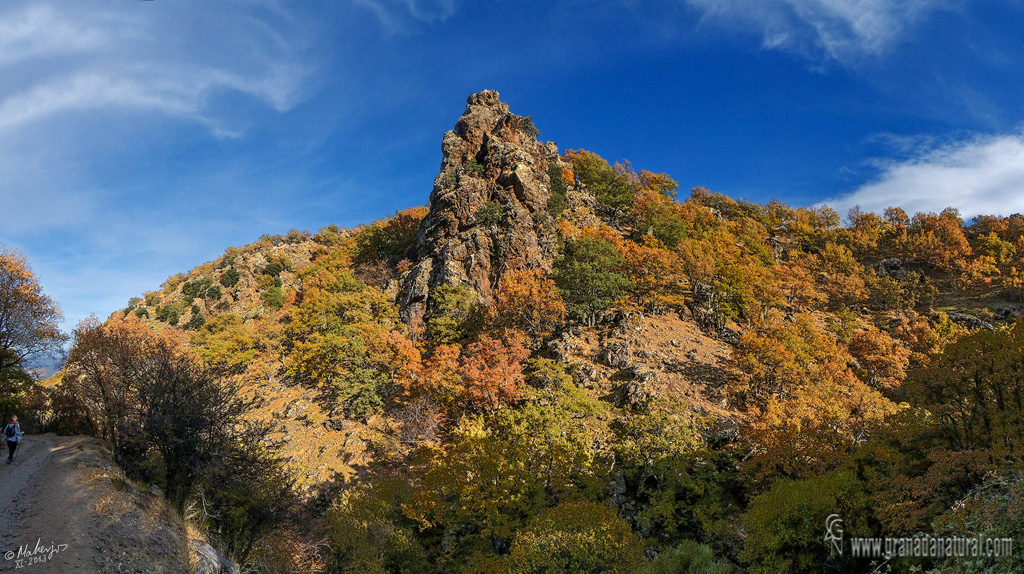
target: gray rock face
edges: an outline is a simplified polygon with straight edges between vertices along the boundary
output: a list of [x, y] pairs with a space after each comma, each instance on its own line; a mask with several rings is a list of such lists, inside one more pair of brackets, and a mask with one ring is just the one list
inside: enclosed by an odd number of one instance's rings
[[643, 335], [643, 314], [639, 312], [631, 312], [629, 313], [618, 313], [616, 317], [616, 326], [609, 334], [601, 349], [600, 358], [603, 363], [611, 367], [621, 369], [627, 369], [633, 367], [635, 358], [633, 347], [633, 343], [639, 340]]
[[430, 197], [429, 212], [420, 227], [412, 267], [402, 279], [398, 298], [404, 319], [416, 332], [429, 312], [428, 303], [430, 290], [440, 285], [466, 285], [485, 303], [489, 303], [495, 286], [507, 271], [531, 268], [549, 269], [555, 252], [555, 230], [547, 211], [550, 194], [549, 165], [560, 160], [555, 144], [538, 142], [526, 119], [511, 113], [496, 91], [484, 91], [468, 97], [466, 110], [442, 140], [443, 160]]
[[978, 330], [986, 330], [991, 331], [995, 329], [992, 324], [979, 318], [969, 314], [955, 311], [950, 311], [946, 314], [951, 321], [969, 329]]
[[199, 562], [196, 569], [196, 574], [239, 574], [240, 570], [239, 566], [225, 557], [217, 550], [207, 543], [192, 539], [191, 544], [199, 559]]
[[604, 364], [613, 368], [624, 369], [631, 367], [634, 360], [634, 356], [630, 341], [626, 339], [615, 339], [606, 343], [601, 350], [601, 359]]

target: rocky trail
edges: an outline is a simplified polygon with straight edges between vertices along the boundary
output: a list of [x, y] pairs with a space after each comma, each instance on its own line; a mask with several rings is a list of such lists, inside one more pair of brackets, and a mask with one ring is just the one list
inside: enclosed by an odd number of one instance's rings
[[185, 572], [185, 562], [181, 557], [180, 537], [157, 504], [119, 478], [115, 469], [102, 455], [96, 440], [85, 437], [62, 437], [47, 435], [25, 435], [13, 464], [0, 463], [0, 572], [21, 571], [34, 574], [53, 573], [86, 573]]

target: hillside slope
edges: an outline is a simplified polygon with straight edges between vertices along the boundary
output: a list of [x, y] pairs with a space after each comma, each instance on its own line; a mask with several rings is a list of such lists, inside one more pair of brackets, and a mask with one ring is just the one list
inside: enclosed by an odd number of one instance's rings
[[[910, 216], [895, 207], [880, 215], [851, 210], [846, 223], [828, 207], [795, 208], [776, 202], [753, 204], [697, 187], [683, 200], [673, 178], [537, 140], [537, 128], [489, 91], [469, 96], [466, 111], [442, 140], [443, 159], [426, 208], [410, 208], [362, 227], [268, 236], [176, 277], [132, 302], [113, 323], [182, 335], [215, 379], [235, 383], [258, 404], [245, 416], [272, 425], [263, 446], [282, 457], [301, 504], [272, 534], [253, 546], [258, 564], [302, 563], [309, 568], [390, 572], [576, 572], [635, 571], [657, 554], [696, 556], [712, 571], [809, 571], [829, 559], [799, 504], [847, 504], [877, 531], [898, 532], [941, 520], [999, 467], [982, 445], [964, 446], [962, 429], [950, 429], [941, 398], [966, 384], [947, 380], [967, 367], [930, 371], [931, 366], [974, 356], [943, 353], [962, 345], [1013, 345], [1014, 320], [1024, 312], [1024, 217], [980, 217], [965, 223], [954, 209]], [[793, 550], [773, 534], [778, 527], [809, 543]], [[963, 461], [968, 475], [947, 472], [944, 461]], [[904, 481], [923, 481], [929, 488], [909, 491]], [[832, 569], [855, 571], [866, 563], [848, 562]], [[572, 568], [547, 563], [567, 556]], [[793, 524], [773, 520], [788, 512]]]

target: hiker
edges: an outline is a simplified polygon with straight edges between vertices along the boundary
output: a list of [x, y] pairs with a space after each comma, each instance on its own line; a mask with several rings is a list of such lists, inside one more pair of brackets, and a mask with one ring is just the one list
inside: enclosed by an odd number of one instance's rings
[[6, 439], [9, 452], [8, 463], [13, 462], [16, 450], [21, 440], [23, 434], [18, 423], [17, 416], [12, 416], [11, 421], [5, 426], [4, 433]]

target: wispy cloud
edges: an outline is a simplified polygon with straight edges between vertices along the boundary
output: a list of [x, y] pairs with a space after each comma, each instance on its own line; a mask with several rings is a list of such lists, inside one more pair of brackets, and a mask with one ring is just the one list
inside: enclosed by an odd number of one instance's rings
[[867, 58], [884, 54], [905, 35], [908, 29], [941, 6], [941, 0], [761, 0], [754, 2], [743, 0], [686, 0], [687, 3], [701, 11], [706, 22], [737, 26], [762, 34], [763, 48], [789, 51], [817, 62], [833, 60], [845, 65], [855, 65]]
[[[251, 5], [235, 3], [221, 4], [231, 7], [185, 18], [154, 4], [113, 4], [87, 1], [68, 5], [37, 5], [0, 11], [0, 69], [5, 77], [0, 83], [0, 131], [39, 121], [67, 111], [127, 109], [173, 115], [208, 124], [216, 133], [219, 129], [218, 110], [210, 103], [217, 94], [232, 91], [254, 97], [280, 112], [290, 110], [302, 98], [302, 83], [311, 70], [301, 57], [304, 39], [296, 30], [289, 38], [282, 35], [280, 21], [269, 27], [265, 20], [278, 17], [253, 13]], [[247, 50], [243, 58], [234, 52]]]
[[90, 23], [67, 19], [51, 6], [35, 5], [6, 15], [0, 22], [0, 65], [6, 65], [40, 57], [49, 57], [93, 50], [105, 44], [109, 39], [105, 32], [89, 25]]
[[243, 145], [249, 128], [293, 110], [308, 96], [308, 83], [319, 62], [313, 48], [319, 29], [273, 0], [226, 0], [215, 3], [128, 2], [38, 0], [0, 5], [0, 239], [27, 252], [49, 293], [64, 305], [69, 326], [91, 312], [105, 314], [145, 288], [154, 288], [170, 273], [190, 268], [207, 256], [209, 235], [225, 246], [239, 230], [216, 217], [238, 221], [230, 214], [239, 190], [256, 188], [260, 182], [225, 182], [217, 189], [196, 189], [190, 173], [206, 171], [199, 148], [219, 151], [226, 161], [246, 162], [228, 152]]
[[384, 28], [393, 33], [409, 33], [416, 24], [433, 24], [446, 21], [454, 15], [456, 10], [456, 0], [352, 0], [356, 5], [371, 10], [380, 21]]
[[919, 150], [915, 157], [904, 161], [884, 165], [878, 178], [848, 195], [825, 202], [842, 214], [856, 204], [865, 210], [880, 213], [888, 206], [899, 206], [910, 212], [937, 212], [948, 206], [957, 207], [966, 218], [980, 214], [1001, 214], [1024, 213], [1024, 133], [979, 137], [936, 148]]

